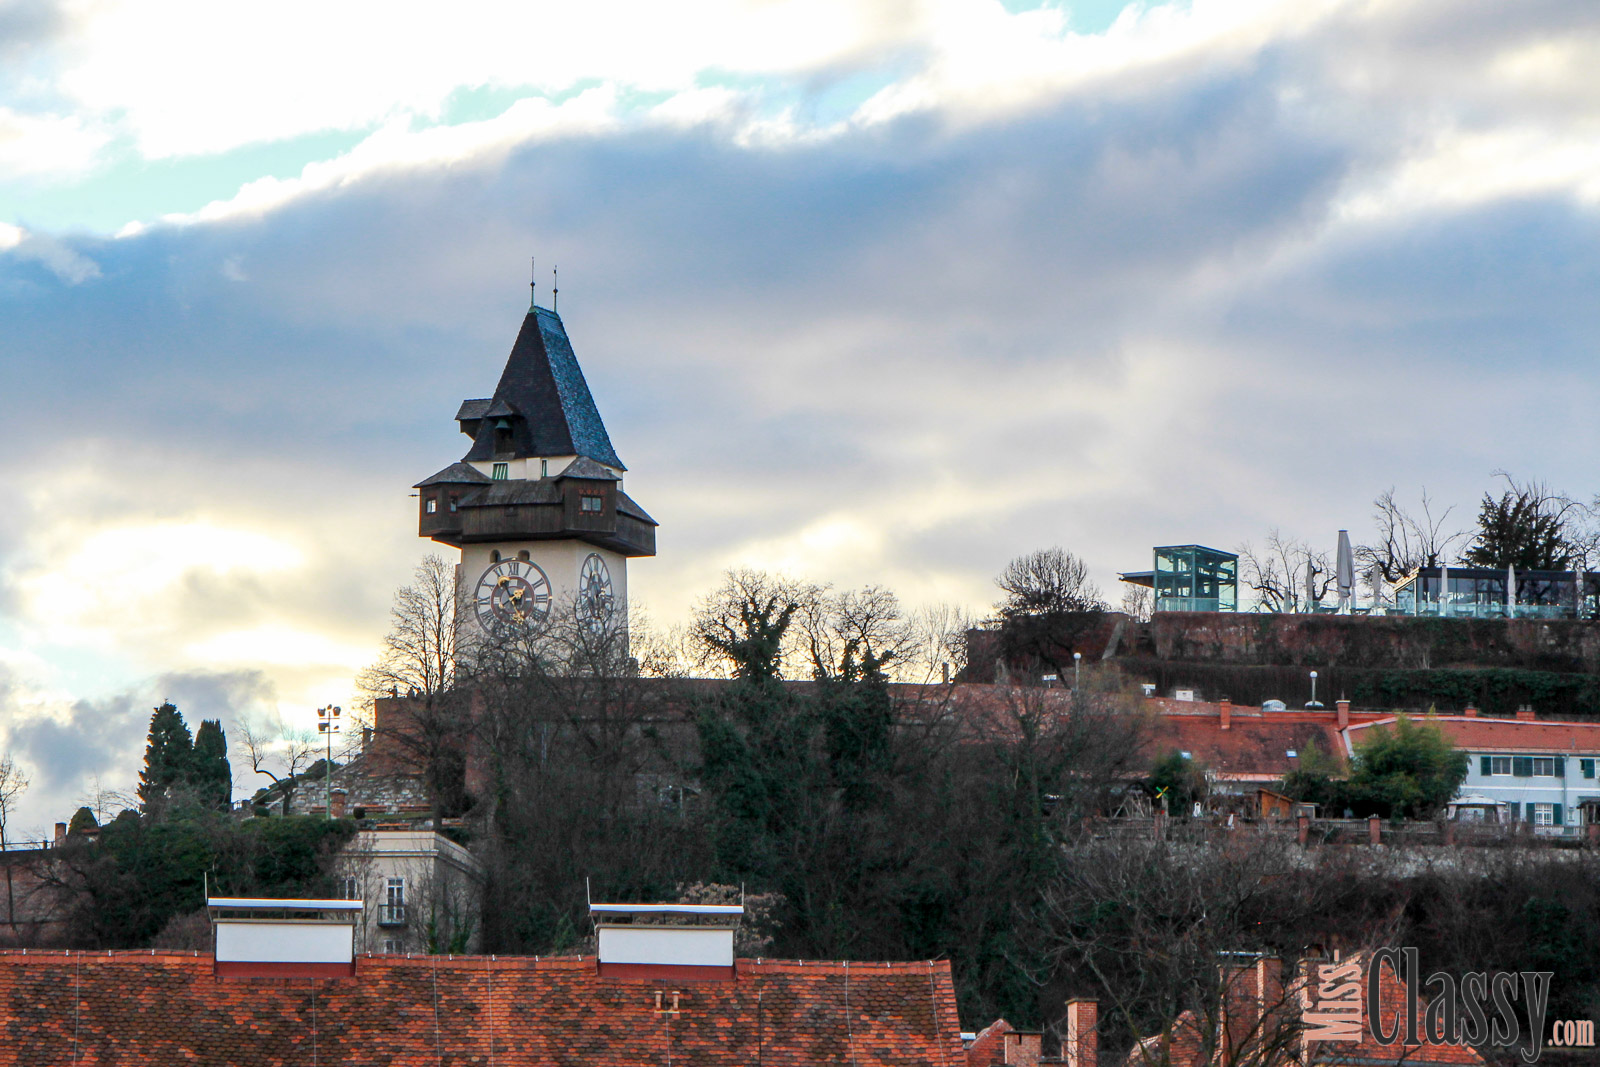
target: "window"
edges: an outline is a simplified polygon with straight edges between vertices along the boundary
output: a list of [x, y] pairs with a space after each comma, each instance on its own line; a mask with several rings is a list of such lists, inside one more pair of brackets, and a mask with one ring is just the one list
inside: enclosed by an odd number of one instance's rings
[[402, 925], [406, 922], [405, 905], [405, 880], [401, 878], [387, 878], [384, 898], [379, 917], [380, 925]]
[[437, 514], [438, 500], [429, 498], [426, 502], [425, 509], [428, 514]]
[[603, 509], [603, 500], [599, 495], [586, 494], [581, 497], [581, 511], [587, 513], [600, 513]]
[[1554, 805], [1546, 803], [1533, 804], [1534, 812], [1533, 824], [1540, 826], [1549, 826], [1554, 825]]
[[384, 954], [400, 954], [402, 951], [402, 942], [398, 939], [385, 939], [383, 943], [383, 950]]
[[1494, 775], [1511, 775], [1511, 757], [1492, 757], [1492, 768], [1490, 773]]
[[1596, 761], [1593, 759], [1580, 759], [1580, 771], [1583, 778], [1588, 779], [1592, 779], [1596, 777], [1595, 765]]
[[1532, 759], [1532, 774], [1535, 776], [1554, 776], [1556, 772], [1553, 758], [1543, 757]]
[[456, 496], [452, 494], [449, 499], [449, 511], [454, 514], [458, 508], [458, 501]]
[[348, 900], [361, 900], [361, 896], [358, 878], [350, 876], [342, 879], [341, 890], [341, 899]]
[[493, 480], [508, 480], [509, 476], [509, 464], [504, 462], [497, 462], [493, 464], [491, 476]]
[[549, 475], [548, 459], [541, 459], [541, 477], [546, 479]]

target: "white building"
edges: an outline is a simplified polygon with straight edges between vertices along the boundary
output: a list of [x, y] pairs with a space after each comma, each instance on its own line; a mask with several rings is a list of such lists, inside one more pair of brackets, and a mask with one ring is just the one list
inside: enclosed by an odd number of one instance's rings
[[356, 934], [356, 951], [374, 953], [429, 953], [464, 954], [476, 952], [481, 939], [484, 872], [481, 863], [466, 848], [430, 829], [361, 830], [339, 854], [343, 898], [366, 903]]
[[[1527, 710], [1514, 719], [1483, 718], [1469, 710], [1467, 715], [1430, 718], [1455, 745], [1470, 756], [1468, 771], [1457, 798], [1484, 798], [1502, 806], [1511, 821], [1530, 823], [1542, 833], [1576, 836], [1584, 827], [1600, 819], [1600, 723], [1539, 721]], [[1394, 716], [1366, 723], [1354, 724], [1342, 732], [1348, 756], [1375, 727], [1394, 724]]]

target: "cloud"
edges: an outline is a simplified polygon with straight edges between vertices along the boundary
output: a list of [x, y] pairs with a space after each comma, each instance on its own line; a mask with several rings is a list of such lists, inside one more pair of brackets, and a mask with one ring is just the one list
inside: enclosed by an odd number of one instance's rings
[[[0, 739], [30, 780], [8, 832], [14, 838], [45, 838], [53, 821], [66, 821], [80, 804], [93, 804], [96, 789], [133, 796], [148, 734], [151, 709], [169, 700], [178, 707], [192, 733], [204, 719], [220, 719], [230, 743], [238, 739], [238, 723], [249, 720], [269, 721], [277, 712], [277, 691], [272, 681], [261, 671], [173, 671], [101, 698], [71, 700], [35, 687], [0, 662]], [[248, 767], [234, 767], [237, 790], [253, 788]]]
[[[248, 706], [294, 718], [343, 695], [385, 628], [390, 595], [424, 551], [408, 486], [465, 451], [451, 418], [460, 399], [492, 390], [526, 305], [526, 256], [563, 268], [561, 309], [638, 501], [661, 521], [659, 557], [631, 563], [629, 590], [669, 624], [731, 564], [781, 565], [838, 585], [888, 584], [908, 602], [951, 598], [982, 609], [1007, 558], [1056, 543], [1079, 552], [1108, 591], [1156, 545], [1190, 540], [1229, 548], [1274, 528], [1322, 542], [1359, 523], [1381, 489], [1419, 485], [1468, 506], [1498, 467], [1533, 473], [1583, 496], [1592, 483], [1600, 234], [1587, 135], [1600, 110], [1585, 64], [1598, 16], [1569, 4], [1195, 4], [1127, 14], [1104, 35], [1076, 37], [1049, 12], [1014, 20], [993, 4], [908, 4], [902, 28], [873, 23], [837, 47], [801, 39], [748, 63], [814, 71], [833, 64], [900, 87], [823, 115], [763, 84], [697, 84], [694, 63], [670, 55], [637, 76], [660, 87], [647, 102], [605, 79], [437, 128], [345, 102], [326, 121], [377, 123], [349, 153], [116, 239], [47, 235], [99, 275], [52, 274], [21, 255], [37, 237], [19, 226], [0, 229], [0, 349], [9, 385], [0, 399], [0, 477], [11, 491], [0, 521], [0, 639], [28, 688], [4, 711], [40, 752], [52, 753], [99, 708], [137, 718], [182, 675], [195, 708]], [[148, 125], [149, 151], [207, 151], [206, 123], [192, 114]], [[142, 725], [57, 777], [136, 765]], [[403, 106], [420, 109], [459, 77], [447, 72]], [[563, 57], [549, 84], [588, 67]]]
[[100, 276], [99, 267], [92, 259], [72, 248], [69, 243], [47, 234], [37, 234], [7, 223], [0, 223], [0, 256], [8, 255], [16, 261], [38, 263], [58, 279], [72, 285], [77, 285]]

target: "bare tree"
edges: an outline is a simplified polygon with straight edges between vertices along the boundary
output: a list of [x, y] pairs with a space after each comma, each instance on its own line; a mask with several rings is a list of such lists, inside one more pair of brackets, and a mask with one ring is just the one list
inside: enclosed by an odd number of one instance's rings
[[813, 677], [819, 680], [844, 676], [869, 664], [871, 670], [886, 674], [911, 657], [916, 641], [915, 633], [894, 592], [873, 586], [831, 594], [823, 587], [801, 587], [809, 594], [800, 601], [795, 627], [803, 644]]
[[[9, 847], [7, 833], [8, 825], [21, 795], [29, 787], [29, 780], [22, 770], [17, 767], [9, 752], [0, 757], [0, 851], [7, 851]], [[12, 867], [11, 863], [5, 863], [8, 923], [15, 929], [15, 904]]]
[[1129, 584], [1124, 593], [1121, 605], [1122, 612], [1135, 622], [1147, 622], [1151, 619], [1153, 607], [1153, 590], [1147, 586]]
[[898, 676], [900, 680], [911, 682], [930, 682], [936, 679], [946, 680], [959, 674], [966, 667], [968, 658], [968, 631], [979, 623], [963, 606], [945, 602], [927, 605], [910, 613], [909, 622], [914, 642], [913, 650], [902, 663]]
[[[416, 764], [426, 785], [434, 819], [459, 814], [466, 804], [464, 736], [467, 732], [466, 696], [457, 683], [466, 659], [476, 654], [502, 658], [507, 650], [491, 641], [479, 647], [488, 636], [467, 624], [455, 568], [431, 553], [416, 567], [412, 582], [397, 589], [391, 611], [391, 625], [378, 660], [358, 676], [357, 687], [374, 713], [374, 727]], [[383, 722], [376, 721], [376, 699], [393, 698]], [[464, 636], [470, 632], [476, 636], [469, 643]]]
[[755, 673], [777, 678], [809, 658], [800, 628], [792, 625], [798, 613], [820, 611], [819, 603], [827, 593], [823, 586], [761, 571], [743, 569], [728, 571], [721, 586], [696, 604], [688, 636], [698, 669], [718, 675]]
[[1467, 539], [1467, 531], [1451, 525], [1449, 521], [1454, 505], [1439, 510], [1437, 503], [1431, 500], [1425, 487], [1421, 491], [1419, 505], [1410, 509], [1396, 501], [1392, 486], [1374, 500], [1375, 541], [1354, 548], [1357, 564], [1365, 573], [1375, 571], [1384, 582], [1394, 584], [1422, 566], [1438, 566], [1442, 560], [1446, 562], [1456, 547]]
[[454, 568], [437, 555], [430, 554], [416, 567], [412, 582], [397, 589], [391, 611], [391, 626], [385, 637], [380, 659], [358, 677], [358, 689], [369, 695], [431, 695], [447, 691], [454, 681], [457, 668], [461, 594]]
[[1102, 1030], [1112, 1048], [1126, 1048], [1129, 1067], [1183, 1067], [1200, 1062], [1221, 1067], [1287, 1067], [1299, 1042], [1298, 988], [1289, 969], [1255, 967], [1308, 945], [1367, 944], [1393, 931], [1394, 890], [1357, 859], [1337, 850], [1310, 858], [1283, 835], [1241, 827], [1222, 845], [1151, 839], [1147, 830], [1136, 837], [1105, 837], [1067, 849], [1055, 877], [1043, 888], [1041, 940], [1047, 949], [1048, 975], [1039, 981], [1079, 994], [1093, 989], [1102, 1006]]
[[1086, 564], [1072, 553], [1059, 547], [1035, 551], [1011, 560], [995, 582], [1006, 595], [996, 606], [1002, 616], [1104, 611], [1106, 605], [1099, 589], [1091, 579]]
[[1306, 542], [1286, 538], [1275, 528], [1269, 534], [1263, 549], [1258, 552], [1249, 542], [1239, 546], [1240, 581], [1255, 593], [1256, 610], [1266, 612], [1296, 612], [1313, 610], [1327, 595], [1336, 579], [1334, 569], [1325, 552], [1314, 551]]
[[80, 804], [90, 809], [99, 825], [105, 825], [109, 818], [124, 810], [138, 811], [139, 801], [136, 793], [105, 787], [97, 774], [90, 778], [89, 787], [80, 797]]
[[299, 777], [314, 761], [318, 745], [309, 731], [291, 729], [280, 719], [271, 730], [241, 720], [237, 729], [239, 749], [248, 761], [254, 773], [268, 777], [281, 795], [282, 815], [290, 815], [292, 798], [299, 784]]

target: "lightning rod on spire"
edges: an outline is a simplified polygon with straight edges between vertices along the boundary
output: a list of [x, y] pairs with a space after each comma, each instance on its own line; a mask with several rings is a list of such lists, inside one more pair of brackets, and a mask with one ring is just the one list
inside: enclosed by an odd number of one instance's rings
[[553, 269], [553, 302], [552, 311], [558, 312], [559, 289], [558, 264]]
[[531, 272], [530, 289], [530, 311], [536, 306], [536, 257], [530, 257]]

